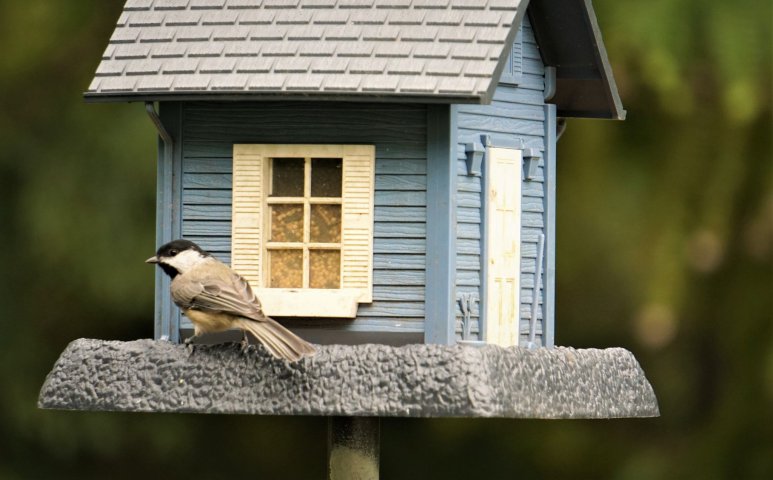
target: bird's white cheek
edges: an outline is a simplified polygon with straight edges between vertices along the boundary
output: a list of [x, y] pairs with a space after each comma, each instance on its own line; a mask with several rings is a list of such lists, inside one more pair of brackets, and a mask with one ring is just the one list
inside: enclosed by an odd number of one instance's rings
[[206, 257], [203, 257], [197, 252], [193, 250], [186, 250], [171, 258], [165, 259], [165, 263], [173, 267], [181, 273], [184, 273], [201, 262]]

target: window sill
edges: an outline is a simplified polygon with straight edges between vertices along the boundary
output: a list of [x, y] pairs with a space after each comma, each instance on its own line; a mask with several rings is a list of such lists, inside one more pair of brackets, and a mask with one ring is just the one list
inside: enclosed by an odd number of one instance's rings
[[264, 313], [269, 316], [286, 317], [311, 317], [334, 318], [355, 318], [357, 314], [358, 303], [363, 301], [363, 291], [358, 289], [292, 289], [260, 288], [254, 290], [261, 303]]

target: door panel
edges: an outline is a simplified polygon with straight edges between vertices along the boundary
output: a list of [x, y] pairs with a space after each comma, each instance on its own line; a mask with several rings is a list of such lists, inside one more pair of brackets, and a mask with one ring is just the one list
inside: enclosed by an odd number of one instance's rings
[[488, 152], [489, 172], [487, 199], [487, 259], [486, 342], [505, 346], [518, 345], [520, 274], [521, 172], [521, 150], [498, 148], [490, 148]]

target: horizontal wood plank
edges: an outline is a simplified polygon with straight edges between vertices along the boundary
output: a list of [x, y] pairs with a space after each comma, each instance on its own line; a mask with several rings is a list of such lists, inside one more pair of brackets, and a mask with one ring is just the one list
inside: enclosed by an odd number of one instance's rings
[[522, 74], [521, 80], [518, 87], [524, 89], [530, 89], [540, 91], [544, 91], [544, 78], [542, 75], [538, 75], [526, 72]]
[[230, 232], [228, 236], [214, 237], [209, 237], [190, 235], [183, 235], [183, 237], [197, 244], [206, 251], [211, 252], [227, 253], [230, 259], [231, 245]]
[[388, 254], [374, 254], [373, 263], [375, 269], [395, 269], [399, 270], [404, 269], [425, 269], [425, 255]]
[[381, 206], [375, 208], [375, 220], [378, 222], [394, 222], [417, 221], [426, 221], [426, 207], [401, 207]]
[[543, 122], [545, 119], [544, 108], [543, 106], [544, 102], [534, 105], [526, 103], [507, 103], [502, 101], [489, 105], [461, 105], [458, 107], [461, 114], [467, 115], [488, 116], [495, 118], [529, 120]]
[[216, 173], [188, 173], [183, 175], [183, 188], [210, 189], [232, 189], [232, 174]]
[[[426, 192], [406, 191], [375, 191], [375, 206], [394, 206], [398, 207], [409, 206], [426, 207]], [[183, 191], [183, 203], [186, 205], [230, 205], [232, 200], [231, 189], [221, 190], [198, 189], [190, 188]]]
[[478, 286], [473, 286], [465, 285], [463, 286], [457, 286], [457, 297], [463, 294], [468, 294], [473, 295], [476, 300], [476, 305], [475, 303], [474, 311], [478, 309], [480, 304], [479, 302], [480, 298], [480, 290]]
[[479, 287], [481, 283], [480, 273], [478, 271], [468, 270], [457, 270], [456, 275], [456, 281], [457, 285], [464, 286], [470, 286]]
[[457, 237], [461, 239], [481, 239], [481, 233], [480, 226], [476, 224], [459, 223], [457, 226]]
[[457, 239], [457, 252], [460, 254], [480, 254], [480, 239]]
[[423, 318], [425, 314], [424, 302], [392, 301], [380, 301], [369, 304], [360, 304], [357, 313], [357, 317], [415, 317]]
[[522, 200], [522, 212], [544, 213], [544, 199], [537, 197], [524, 197]]
[[457, 222], [463, 223], [467, 223], [480, 224], [481, 218], [481, 213], [479, 208], [462, 207], [458, 207], [457, 212]]
[[416, 317], [363, 317], [353, 321], [350, 319], [321, 319], [317, 318], [303, 319], [282, 319], [285, 325], [297, 330], [301, 335], [304, 328], [338, 331], [355, 332], [388, 333], [404, 332], [417, 333], [423, 333], [423, 328], [424, 319]]
[[426, 192], [422, 191], [375, 191], [375, 206], [426, 206]]
[[392, 238], [382, 238], [376, 237], [374, 240], [374, 252], [383, 254], [387, 253], [404, 254], [424, 254], [426, 250], [426, 240], [423, 238], [402, 238], [398, 239]]
[[471, 192], [480, 194], [481, 190], [481, 182], [478, 176], [459, 176], [457, 179], [457, 192]]
[[522, 67], [524, 73], [536, 75], [540, 76], [544, 76], [545, 71], [544, 66], [541, 59], [532, 57], [524, 56], [522, 62]]
[[[419, 140], [401, 139], [402, 129], [394, 129], [387, 131], [374, 126], [365, 129], [357, 135], [347, 135], [342, 138], [342, 132], [329, 132], [326, 137], [323, 132], [314, 130], [314, 134], [301, 135], [297, 130], [294, 135], [283, 127], [262, 128], [260, 134], [253, 131], [250, 135], [240, 129], [236, 132], [220, 129], [216, 132], [189, 132], [193, 137], [186, 141], [185, 158], [205, 157], [210, 158], [231, 158], [233, 142], [260, 144], [290, 144], [294, 143], [315, 144], [335, 143], [370, 144], [376, 145], [376, 158], [382, 158], [406, 156], [413, 157], [424, 155], [426, 144]], [[289, 126], [286, 128], [299, 128], [296, 126]], [[355, 126], [346, 128], [359, 128]]]
[[[376, 190], [411, 191], [426, 191], [426, 176], [422, 175], [392, 175], [383, 174], [375, 176]], [[183, 175], [183, 187], [187, 189], [228, 189], [232, 188], [232, 175], [224, 173], [187, 173]]]
[[422, 222], [412, 222], [396, 223], [390, 222], [386, 223], [380, 222], [375, 222], [374, 228], [375, 236], [379, 238], [426, 238], [426, 223]]
[[190, 220], [184, 220], [182, 223], [182, 232], [183, 236], [230, 236], [232, 221], [212, 221]]
[[458, 121], [458, 125], [460, 129], [484, 132], [499, 133], [517, 135], [525, 135], [535, 137], [539, 137], [544, 135], [544, 125], [542, 121], [538, 120], [525, 120], [517, 118], [508, 118], [477, 114], [467, 113], [459, 116]]
[[197, 158], [183, 158], [183, 173], [211, 173], [232, 174], [233, 171], [231, 158]]
[[427, 184], [425, 175], [393, 175], [382, 174], [380, 175], [376, 175], [375, 182], [375, 187], [377, 191], [383, 190], [404, 191], [426, 191], [426, 186]]
[[[231, 165], [232, 149], [225, 148], [229, 145], [224, 143], [211, 152], [212, 156], [202, 156], [202, 152], [196, 148], [186, 149], [183, 169], [184, 173], [232, 173]], [[403, 144], [398, 141], [391, 143], [382, 143], [376, 144], [377, 169], [379, 162], [392, 160], [401, 161], [405, 160], [410, 161], [418, 160], [422, 165], [426, 163], [423, 156], [425, 152], [420, 143]], [[413, 165], [407, 168], [416, 168], [416, 171], [404, 173], [414, 173], [418, 174], [426, 172], [426, 168], [422, 169]], [[390, 167], [386, 165], [387, 170], [382, 173], [402, 173], [402, 171], [394, 172], [387, 171]], [[261, 143], [277, 143], [269, 141]], [[190, 168], [186, 167], [190, 162]], [[199, 159], [203, 163], [198, 163]]]
[[534, 181], [529, 182], [524, 182], [522, 185], [522, 194], [526, 197], [544, 197], [544, 185], [542, 182]]
[[231, 205], [183, 205], [182, 213], [184, 221], [193, 220], [208, 220], [231, 221], [232, 209]]
[[398, 158], [396, 159], [386, 159], [377, 157], [376, 164], [376, 175], [393, 174], [406, 175], [425, 175], [427, 171], [426, 164], [425, 158], [409, 159]]
[[[532, 287], [527, 289], [522, 289], [520, 296], [520, 303], [531, 306], [533, 300], [534, 290]], [[544, 299], [544, 292], [541, 288], [538, 298], [538, 304], [542, 304]]]
[[457, 195], [457, 206], [462, 207], [472, 208], [476, 208], [480, 209], [481, 205], [481, 197], [480, 193], [472, 192], [459, 192]]
[[521, 229], [521, 240], [522, 244], [525, 243], [531, 243], [536, 244], [538, 241], [539, 235], [544, 234], [543, 230], [541, 228], [523, 227]]
[[425, 270], [374, 270], [374, 285], [385, 286], [403, 285], [406, 286], [425, 286]]
[[528, 212], [529, 211], [521, 213], [521, 225], [525, 227], [544, 228], [544, 217], [542, 213]]
[[458, 254], [456, 257], [456, 265], [457, 269], [470, 270], [480, 270], [481, 266], [481, 262], [480, 255]]
[[380, 285], [378, 286], [374, 286], [373, 295], [374, 301], [419, 301], [423, 302], [425, 298], [425, 291], [423, 287], [397, 285], [387, 286]]
[[232, 201], [232, 193], [231, 189], [223, 190], [193, 189], [184, 189], [182, 194], [183, 204], [188, 205], [231, 205]]
[[544, 105], [544, 97], [541, 91], [529, 90], [524, 90], [503, 85], [499, 85], [494, 92], [492, 104], [501, 107], [511, 104], [520, 104], [538, 106]]

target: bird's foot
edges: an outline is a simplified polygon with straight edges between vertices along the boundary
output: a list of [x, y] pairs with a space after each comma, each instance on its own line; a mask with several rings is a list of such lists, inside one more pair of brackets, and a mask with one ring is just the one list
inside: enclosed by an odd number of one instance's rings
[[240, 343], [241, 353], [246, 353], [249, 348], [249, 339], [248, 339], [246, 331], [243, 331], [243, 337]]
[[195, 352], [195, 347], [194, 340], [196, 337], [195, 335], [190, 337], [189, 337], [184, 340], [184, 343], [189, 352], [189, 357], [193, 356]]

